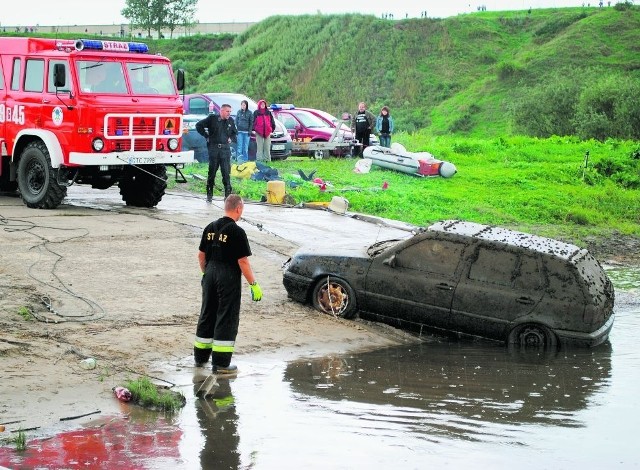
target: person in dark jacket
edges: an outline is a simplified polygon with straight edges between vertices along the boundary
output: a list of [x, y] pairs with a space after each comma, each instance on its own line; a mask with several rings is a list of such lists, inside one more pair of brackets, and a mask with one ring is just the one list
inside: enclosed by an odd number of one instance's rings
[[249, 160], [248, 151], [251, 134], [253, 130], [254, 114], [248, 108], [248, 100], [241, 100], [241, 108], [236, 114], [237, 142], [237, 149], [236, 156], [238, 164], [246, 163]]
[[380, 146], [389, 148], [391, 145], [391, 135], [394, 130], [394, 123], [393, 119], [390, 114], [388, 106], [383, 106], [381, 110], [380, 114], [376, 119], [376, 131], [379, 135], [380, 139]]
[[254, 113], [254, 120], [253, 129], [256, 133], [256, 161], [263, 162], [271, 162], [271, 141], [270, 134], [276, 129], [275, 122], [273, 115], [268, 108], [265, 100], [260, 100], [258, 103], [258, 107]]
[[356, 114], [354, 114], [352, 118], [351, 129], [354, 134], [356, 139], [361, 145], [358, 153], [361, 158], [365, 148], [369, 146], [370, 142], [370, 136], [375, 124], [375, 117], [371, 112], [366, 109], [366, 105], [364, 102], [360, 102], [358, 106], [358, 110]]
[[223, 374], [236, 372], [238, 367], [230, 364], [233, 353], [238, 330], [241, 301], [241, 279], [243, 275], [250, 285], [252, 301], [261, 301], [262, 291], [254, 275], [249, 259], [252, 254], [245, 231], [236, 223], [242, 216], [244, 204], [240, 196], [232, 193], [224, 201], [224, 216], [208, 224], [203, 231], [198, 252], [198, 261], [202, 276], [202, 302], [201, 311], [196, 330], [196, 336], [194, 344], [194, 360], [196, 367], [203, 367], [211, 357], [213, 373]]
[[207, 202], [211, 202], [213, 190], [215, 183], [215, 178], [218, 168], [220, 168], [225, 192], [225, 198], [231, 194], [232, 190], [230, 179], [231, 156], [230, 145], [237, 140], [237, 132], [233, 118], [230, 117], [231, 107], [229, 104], [223, 104], [220, 109], [220, 115], [210, 114], [205, 118], [196, 123], [196, 131], [208, 140], [209, 164], [206, 190], [207, 192]]

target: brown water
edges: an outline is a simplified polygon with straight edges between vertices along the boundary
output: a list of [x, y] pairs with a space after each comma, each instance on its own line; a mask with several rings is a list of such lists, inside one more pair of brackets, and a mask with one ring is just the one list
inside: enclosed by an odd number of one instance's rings
[[640, 416], [639, 386], [640, 348], [636, 345], [640, 326], [640, 278], [637, 270], [621, 270], [620, 275], [629, 281], [618, 292], [617, 318], [609, 343], [594, 349], [564, 350], [552, 355], [522, 354], [492, 343], [455, 341], [435, 337], [422, 344], [346, 355], [341, 354], [283, 362], [278, 354], [238, 357], [240, 373], [236, 379], [220, 380], [213, 397], [195, 398], [193, 378], [204, 371], [187, 367], [190, 357], [171, 365], [171, 378], [187, 396], [187, 406], [173, 417], [164, 417], [132, 407], [130, 419], [105, 418], [99, 427], [66, 432], [39, 442], [30, 442], [28, 450], [20, 456], [10, 449], [0, 449], [0, 465], [16, 468], [132, 468], [148, 469], [291, 468], [390, 468], [415, 469], [441, 465], [451, 468], [578, 468], [582, 469], [633, 468], [640, 466], [636, 429]]
[[552, 355], [524, 354], [487, 341], [454, 341], [439, 337], [430, 338], [423, 344], [351, 354], [306, 358], [287, 363], [280, 354], [236, 357], [241, 372], [235, 379], [221, 380], [212, 398], [195, 398], [193, 380], [203, 370], [190, 368], [191, 357], [161, 367], [187, 397], [186, 407], [170, 418], [130, 406], [130, 418], [106, 417], [91, 427], [64, 432], [51, 438], [30, 442], [26, 452], [19, 454], [9, 447], [0, 448], [0, 464], [9, 468], [246, 469], [332, 468], [418, 469], [440, 466], [449, 468], [590, 469], [640, 468], [636, 430], [640, 417], [640, 346], [640, 269], [610, 268], [609, 273], [616, 287], [616, 318], [609, 342], [597, 348], [564, 350]]

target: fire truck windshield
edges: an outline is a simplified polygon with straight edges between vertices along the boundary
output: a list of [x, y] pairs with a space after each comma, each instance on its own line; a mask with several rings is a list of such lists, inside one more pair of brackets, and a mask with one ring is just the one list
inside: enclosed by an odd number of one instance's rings
[[[117, 61], [98, 61], [78, 60], [76, 64], [81, 89], [84, 93], [107, 94], [135, 94], [175, 95], [176, 91], [168, 64], [155, 64], [139, 62], [128, 62], [124, 63]], [[125, 70], [128, 77], [129, 89], [126, 81], [125, 77]]]

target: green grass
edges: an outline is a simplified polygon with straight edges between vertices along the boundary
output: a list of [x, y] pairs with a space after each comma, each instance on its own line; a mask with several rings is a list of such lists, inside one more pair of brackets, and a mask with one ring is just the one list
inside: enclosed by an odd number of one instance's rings
[[146, 408], [156, 409], [167, 412], [172, 412], [184, 406], [186, 402], [184, 395], [178, 392], [160, 389], [147, 378], [143, 377], [133, 380], [127, 380], [124, 386], [132, 393], [132, 401], [137, 404]]
[[21, 452], [26, 450], [27, 446], [26, 435], [24, 431], [23, 430], [19, 430], [17, 434], [13, 439], [13, 442], [16, 448], [16, 451], [20, 451]]
[[[522, 137], [487, 139], [466, 139], [454, 137], [431, 137], [420, 133], [395, 137], [411, 152], [429, 151], [437, 158], [454, 163], [458, 172], [451, 178], [422, 178], [374, 166], [369, 174], [358, 174], [353, 171], [357, 159], [335, 159], [316, 160], [298, 157], [272, 163], [286, 183], [286, 191], [297, 202], [328, 202], [336, 194], [349, 200], [349, 211], [379, 216], [424, 226], [441, 219], [459, 219], [523, 229], [538, 234], [566, 239], [579, 244], [586, 237], [592, 235], [604, 236], [614, 230], [627, 235], [640, 236], [640, 189], [624, 187], [625, 176], [631, 180], [640, 173], [640, 160], [633, 157], [639, 144], [624, 141], [584, 142], [569, 138], [538, 139]], [[266, 193], [267, 184], [263, 182], [232, 178], [233, 189], [248, 200], [259, 201]], [[606, 177], [595, 170], [598, 163], [608, 159], [620, 161], [618, 172]], [[322, 191], [311, 182], [304, 182], [298, 175], [298, 169], [307, 174], [315, 170], [315, 176], [327, 183], [327, 191]], [[207, 174], [207, 164], [197, 164], [186, 167], [185, 173]], [[190, 182], [191, 190], [204, 193], [205, 182]], [[585, 154], [590, 151], [588, 168], [584, 168]], [[388, 182], [388, 189], [382, 190], [383, 183]], [[300, 186], [294, 188], [292, 182]]]
[[432, 135], [447, 136], [453, 134], [482, 138], [522, 133], [533, 136], [578, 135], [584, 138], [620, 137], [640, 139], [639, 85], [640, 79], [640, 7], [629, 2], [616, 4], [609, 8], [585, 7], [477, 12], [446, 18], [414, 18], [387, 20], [362, 14], [275, 16], [265, 19], [241, 34], [200, 35], [147, 41], [152, 52], [160, 52], [171, 59], [174, 67], [187, 70], [187, 92], [240, 92], [253, 98], [323, 109], [337, 116], [346, 111], [353, 113], [359, 101], [365, 101], [376, 115], [383, 105], [389, 105], [398, 131], [412, 133], [425, 129]]
[[30, 311], [27, 307], [23, 306], [18, 309], [18, 313], [24, 320], [28, 321], [32, 321], [34, 318]]

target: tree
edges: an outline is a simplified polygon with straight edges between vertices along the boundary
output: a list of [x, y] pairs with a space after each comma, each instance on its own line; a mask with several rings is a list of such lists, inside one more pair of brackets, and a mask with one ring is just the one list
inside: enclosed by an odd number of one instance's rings
[[194, 18], [198, 0], [170, 0], [166, 2], [167, 13], [165, 16], [165, 26], [170, 32], [170, 37], [172, 37], [175, 29], [180, 26], [187, 27], [194, 23]]
[[126, 0], [126, 6], [121, 12], [123, 17], [127, 18], [133, 28], [140, 28], [146, 30], [149, 36], [151, 36], [151, 30], [156, 31], [159, 37], [161, 37], [163, 28], [169, 29], [172, 35], [175, 28], [182, 25], [186, 26], [192, 23], [197, 5], [198, 0]]
[[159, 18], [162, 18], [161, 12], [164, 7], [164, 3], [163, 0], [126, 0], [126, 6], [121, 12], [122, 16], [129, 20], [132, 28], [139, 28], [147, 30], [147, 34], [150, 38], [152, 30], [158, 30], [157, 26]]

